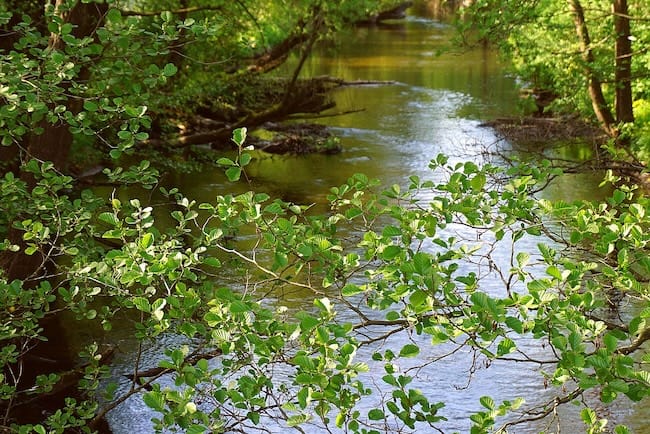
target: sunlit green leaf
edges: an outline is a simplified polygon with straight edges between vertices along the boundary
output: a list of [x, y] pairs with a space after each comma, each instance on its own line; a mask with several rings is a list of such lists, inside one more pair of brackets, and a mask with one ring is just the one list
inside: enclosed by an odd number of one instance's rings
[[408, 358], [417, 356], [420, 352], [420, 348], [416, 345], [412, 344], [406, 344], [400, 351], [399, 356], [402, 357]]
[[493, 399], [491, 397], [487, 396], [482, 396], [479, 401], [483, 407], [489, 410], [493, 410], [495, 407], [495, 403]]

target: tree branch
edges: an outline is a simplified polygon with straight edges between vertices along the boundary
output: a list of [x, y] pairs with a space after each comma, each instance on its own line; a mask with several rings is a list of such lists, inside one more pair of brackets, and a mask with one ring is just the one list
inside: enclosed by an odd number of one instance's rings
[[583, 393], [585, 391], [581, 388], [577, 388], [568, 394], [562, 397], [556, 397], [552, 400], [540, 406], [546, 410], [535, 413], [531, 410], [526, 413], [532, 415], [529, 417], [523, 417], [515, 421], [504, 423], [497, 432], [507, 432], [507, 427], [528, 423], [542, 419], [555, 412], [557, 408], [561, 405], [572, 401]]
[[207, 10], [212, 11], [219, 11], [223, 9], [223, 6], [194, 6], [172, 10], [150, 11], [142, 11], [120, 10], [121, 16], [139, 16], [144, 17], [157, 16], [164, 12], [170, 12], [175, 15], [201, 11]]
[[627, 355], [635, 351], [641, 347], [646, 341], [650, 340], [650, 327], [648, 327], [642, 331], [642, 332], [635, 340], [631, 345], [624, 347], [619, 348], [616, 352], [620, 354]]

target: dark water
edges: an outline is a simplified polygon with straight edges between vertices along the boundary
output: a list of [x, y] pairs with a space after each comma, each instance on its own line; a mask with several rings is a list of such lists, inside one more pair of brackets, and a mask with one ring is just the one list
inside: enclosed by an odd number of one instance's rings
[[[328, 75], [349, 80], [388, 80], [395, 84], [348, 87], [335, 92], [336, 111], [364, 110], [356, 113], [316, 120], [330, 127], [341, 139], [343, 151], [340, 155], [314, 155], [294, 157], [266, 156], [254, 160], [249, 169], [254, 187], [298, 203], [323, 203], [329, 187], [341, 184], [354, 173], [361, 172], [372, 178], [380, 178], [385, 185], [406, 183], [409, 176], [431, 177], [427, 163], [439, 153], [445, 153], [455, 160], [485, 161], [484, 150], [509, 149], [509, 144], [500, 142], [491, 129], [479, 126], [484, 120], [516, 113], [519, 102], [515, 79], [507, 74], [493, 52], [486, 50], [458, 53], [449, 52], [439, 56], [435, 53], [447, 45], [452, 33], [445, 25], [426, 19], [413, 17], [394, 25], [358, 29], [341, 37], [338, 45], [321, 47], [304, 69], [304, 76]], [[468, 411], [479, 409], [478, 398], [489, 393], [498, 401], [521, 396], [533, 402], [548, 395], [539, 370], [498, 362], [488, 369], [479, 369], [468, 384], [472, 354], [460, 352], [422, 370], [413, 385], [448, 403], [443, 411], [450, 421], [443, 425], [446, 431], [468, 432]], [[179, 176], [172, 182], [196, 201], [211, 201], [216, 195], [250, 187], [227, 184], [221, 171], [188, 177]], [[132, 399], [108, 415], [114, 433], [151, 432], [149, 420], [152, 415], [139, 399]], [[604, 194], [597, 189], [599, 175], [581, 177], [568, 177], [558, 180], [544, 195], [553, 199], [593, 198]], [[627, 423], [642, 432], [646, 417], [626, 402], [612, 407], [613, 419]], [[571, 433], [585, 431], [576, 412], [562, 410], [561, 432]], [[513, 428], [516, 433], [558, 432], [555, 421], [546, 421]], [[174, 336], [167, 336], [147, 351], [145, 358], [154, 364], [165, 346], [178, 344]], [[425, 363], [445, 351], [446, 347], [430, 347], [431, 354], [422, 354], [413, 364]], [[123, 349], [135, 344], [126, 331], [117, 330], [115, 336]], [[125, 352], [121, 357], [122, 369], [127, 370], [133, 356]], [[370, 376], [383, 374], [382, 365], [371, 366]], [[543, 350], [521, 341], [522, 346], [533, 352]], [[494, 288], [486, 287], [487, 291], [499, 291], [499, 282], [494, 281]], [[529, 244], [531, 252], [538, 240], [532, 239]], [[527, 248], [525, 240], [517, 245], [518, 249]], [[290, 303], [302, 303], [300, 294]], [[510, 252], [503, 250], [503, 258], [509, 258]]]

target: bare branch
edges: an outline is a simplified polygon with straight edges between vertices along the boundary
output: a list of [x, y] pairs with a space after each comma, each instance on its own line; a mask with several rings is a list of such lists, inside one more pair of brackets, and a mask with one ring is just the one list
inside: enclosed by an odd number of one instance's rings
[[620, 354], [627, 355], [635, 351], [641, 347], [646, 341], [650, 340], [650, 328], [645, 328], [642, 332], [632, 344], [628, 346], [619, 348], [616, 352]]
[[514, 421], [508, 422], [501, 426], [497, 432], [507, 432], [507, 428], [516, 425], [524, 424], [543, 419], [556, 411], [559, 406], [572, 401], [583, 393], [585, 391], [581, 388], [577, 388], [563, 397], [556, 397], [552, 400], [539, 406], [544, 410], [538, 411], [530, 410], [525, 413], [531, 415], [528, 417], [522, 416], [521, 418]]

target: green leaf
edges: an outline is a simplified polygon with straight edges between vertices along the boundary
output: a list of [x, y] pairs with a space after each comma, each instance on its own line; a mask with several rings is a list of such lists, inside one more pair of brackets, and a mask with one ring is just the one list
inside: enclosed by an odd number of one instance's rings
[[214, 268], [220, 268], [221, 266], [221, 261], [218, 259], [214, 257], [205, 257], [202, 262], [206, 265], [207, 265]]
[[505, 321], [506, 325], [514, 331], [520, 334], [524, 333], [523, 332], [523, 325], [522, 321], [515, 317], [509, 316], [507, 316]]
[[144, 394], [143, 399], [144, 403], [149, 407], [155, 410], [160, 412], [164, 412], [165, 408], [165, 400], [163, 394], [157, 391], [152, 391]]
[[235, 182], [239, 180], [241, 176], [241, 168], [239, 167], [230, 167], [225, 172], [227, 177], [230, 182]]
[[307, 259], [311, 257], [313, 253], [313, 250], [311, 246], [304, 244], [300, 244], [297, 248], [297, 250], [300, 254], [302, 257], [307, 258]]
[[611, 333], [606, 333], [603, 338], [603, 341], [608, 351], [613, 353], [616, 349], [618, 344], [618, 341], [616, 337]]
[[107, 16], [107, 20], [116, 23], [121, 21], [122, 17], [119, 9], [113, 8], [112, 8], [108, 11]]
[[308, 314], [304, 314], [300, 316], [301, 321], [300, 322], [300, 327], [303, 332], [306, 332], [311, 330], [315, 327], [320, 323], [319, 319], [312, 316]]
[[613, 192], [612, 197], [612, 198], [615, 204], [619, 204], [623, 202], [626, 198], [626, 193], [618, 189], [617, 189]]
[[99, 220], [109, 224], [110, 225], [114, 227], [118, 225], [119, 220], [118, 219], [113, 213], [106, 212], [102, 213], [98, 216]]
[[480, 402], [483, 407], [489, 410], [493, 410], [495, 407], [495, 403], [493, 399], [488, 396], [484, 396], [480, 398]]
[[396, 257], [402, 252], [402, 248], [399, 246], [393, 245], [389, 245], [384, 248], [381, 254], [381, 258], [386, 261], [390, 261]]
[[626, 382], [620, 379], [615, 379], [608, 383], [609, 387], [613, 390], [617, 392], [626, 393], [628, 392], [629, 386]]
[[409, 358], [417, 356], [420, 352], [420, 348], [416, 345], [412, 344], [406, 344], [400, 351], [399, 356], [402, 357]]
[[391, 238], [389, 237], [400, 236], [402, 235], [402, 231], [398, 228], [394, 226], [390, 225], [388, 225], [383, 229], [382, 233], [382, 237]]
[[94, 112], [98, 111], [99, 108], [97, 103], [94, 102], [89, 100], [85, 100], [83, 104], [84, 111], [85, 110], [86, 110], [90, 112]]
[[510, 339], [509, 338], [505, 338], [499, 342], [497, 350], [497, 354], [498, 356], [502, 356], [511, 353], [516, 347], [515, 343]]
[[530, 259], [530, 255], [526, 252], [519, 252], [516, 257], [517, 263], [519, 268], [521, 268], [525, 267], [528, 263]]
[[584, 408], [580, 413], [582, 421], [588, 426], [592, 426], [596, 423], [598, 419], [596, 414], [592, 409], [588, 408]]
[[336, 417], [335, 424], [337, 428], [342, 428], [345, 422], [346, 416], [347, 415], [343, 412], [339, 412]]
[[298, 414], [300, 415], [295, 415], [291, 416], [287, 419], [286, 423], [288, 427], [294, 427], [305, 423], [311, 420], [311, 416], [307, 414]]
[[487, 308], [489, 303], [489, 296], [482, 292], [478, 292], [471, 293], [470, 299], [475, 307], [474, 310], [479, 311]]
[[[251, 412], [253, 411], [249, 412], [248, 411], [247, 418], [252, 421], [254, 425], [258, 425], [260, 421], [260, 413], [258, 412]], [[201, 431], [201, 433], [204, 433], [206, 431]]]
[[175, 65], [171, 63], [167, 63], [164, 67], [162, 72], [164, 76], [169, 77], [175, 75], [178, 69]]
[[264, 208], [264, 212], [267, 213], [276, 214], [280, 214], [284, 213], [284, 209], [283, 209], [281, 204], [276, 201], [268, 205]]
[[122, 139], [123, 140], [127, 140], [131, 138], [132, 138], [133, 134], [131, 131], [125, 130], [120, 130], [117, 134], [118, 138]]
[[387, 374], [382, 377], [382, 380], [386, 383], [393, 386], [397, 387], [398, 386], [397, 381], [393, 375]]
[[561, 272], [556, 266], [552, 265], [553, 266], [549, 266], [546, 270], [546, 273], [551, 276], [559, 280], [562, 280], [562, 274]]
[[154, 241], [154, 236], [152, 233], [148, 232], [144, 234], [144, 235], [140, 241], [140, 247], [144, 249], [146, 249], [152, 245]]
[[247, 153], [243, 153], [240, 158], [240, 165], [241, 167], [245, 166], [249, 164], [252, 158], [252, 156], [251, 155]]
[[419, 290], [415, 290], [409, 299], [410, 304], [416, 309], [424, 304], [428, 297], [428, 295], [425, 291]]
[[368, 419], [376, 421], [385, 419], [385, 415], [383, 411], [379, 409], [373, 409], [368, 412]]
[[582, 337], [579, 333], [573, 332], [569, 334], [569, 343], [571, 347], [574, 351], [580, 351], [582, 346]]
[[486, 175], [482, 173], [478, 173], [477, 175], [473, 177], [470, 181], [470, 185], [472, 189], [473, 192], [477, 192], [481, 191], [484, 187], [486, 183]]
[[617, 258], [619, 268], [627, 268], [629, 265], [629, 254], [628, 249], [624, 248], [621, 248], [618, 253]]
[[236, 166], [236, 163], [232, 160], [228, 158], [222, 157], [217, 160], [217, 164], [225, 166]]
[[246, 138], [247, 132], [247, 128], [243, 127], [234, 130], [232, 139], [240, 148], [244, 143]]
[[288, 257], [286, 253], [276, 251], [274, 254], [274, 258], [275, 262], [274, 265], [280, 268], [284, 267], [288, 265]]
[[140, 297], [134, 297], [132, 301], [136, 308], [141, 311], [144, 312], [150, 312], [151, 308], [149, 302], [146, 298]]
[[430, 272], [432, 267], [432, 261], [430, 255], [422, 252], [417, 252], [413, 257], [412, 261], [416, 271], [421, 275], [424, 275]]
[[251, 311], [251, 307], [243, 301], [235, 300], [231, 303], [230, 307], [230, 311], [233, 313], [242, 313]]
[[343, 296], [348, 297], [364, 292], [362, 288], [356, 285], [352, 284], [347, 284], [342, 288], [341, 292]]

